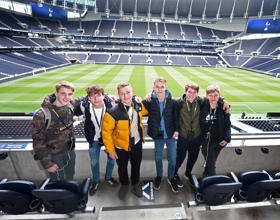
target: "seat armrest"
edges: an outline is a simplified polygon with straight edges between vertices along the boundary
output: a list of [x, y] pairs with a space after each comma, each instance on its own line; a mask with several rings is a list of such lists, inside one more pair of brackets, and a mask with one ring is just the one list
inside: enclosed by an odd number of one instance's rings
[[85, 195], [88, 193], [91, 181], [90, 182], [90, 178], [86, 178], [83, 182], [81, 188], [82, 186], [81, 190], [82, 188], [82, 194]]
[[234, 172], [230, 172], [230, 175], [234, 182], [238, 183], [241, 181], [239, 181], [237, 176], [236, 176]]
[[195, 175], [191, 175], [192, 182], [197, 192], [198, 190], [199, 192], [199, 183], [197, 177]]
[[265, 170], [262, 170], [262, 172], [266, 173], [268, 175], [269, 179], [269, 180], [273, 180], [272, 176]]
[[51, 179], [49, 178], [47, 178], [43, 183], [40, 188], [40, 189], [44, 189], [46, 185], [50, 182]]
[[3, 183], [7, 182], [9, 180], [7, 179], [2, 179], [0, 183], [0, 184]]

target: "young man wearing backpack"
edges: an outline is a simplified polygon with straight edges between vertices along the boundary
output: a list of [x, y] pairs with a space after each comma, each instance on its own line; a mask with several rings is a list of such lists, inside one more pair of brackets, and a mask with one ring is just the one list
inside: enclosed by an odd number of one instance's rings
[[74, 120], [73, 117], [74, 113], [73, 108], [81, 102], [71, 103], [72, 97], [74, 92], [74, 88], [72, 84], [66, 81], [62, 81], [56, 85], [55, 98], [55, 102], [44, 102], [39, 110], [34, 114], [32, 122], [32, 130], [33, 148], [35, 153], [34, 158], [40, 161], [44, 169], [46, 169], [50, 178], [54, 181], [67, 179], [71, 181], [74, 177], [75, 171], [75, 160], [76, 156], [74, 148], [75, 146], [74, 130], [73, 125]]

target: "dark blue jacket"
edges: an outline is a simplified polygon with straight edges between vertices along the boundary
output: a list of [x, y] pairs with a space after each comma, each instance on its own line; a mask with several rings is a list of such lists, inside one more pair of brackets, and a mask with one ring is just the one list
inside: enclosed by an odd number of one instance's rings
[[[172, 138], [174, 131], [179, 131], [178, 114], [178, 104], [176, 100], [172, 99], [171, 94], [170, 92], [166, 90], [166, 101], [163, 115], [165, 123], [165, 127], [168, 138]], [[148, 129], [147, 133], [151, 138], [156, 139], [157, 137], [158, 131], [160, 127], [160, 123], [161, 117], [160, 110], [158, 102], [158, 99], [153, 95], [152, 94], [151, 101], [148, 101], [144, 100], [143, 103], [149, 113], [148, 116]]]

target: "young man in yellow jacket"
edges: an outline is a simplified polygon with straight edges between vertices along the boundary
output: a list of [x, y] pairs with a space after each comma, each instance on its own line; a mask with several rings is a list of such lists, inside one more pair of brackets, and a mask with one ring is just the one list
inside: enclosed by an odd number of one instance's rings
[[[140, 167], [142, 159], [142, 144], [144, 141], [144, 128], [142, 122], [142, 116], [148, 113], [144, 106], [134, 100], [133, 99], [133, 90], [129, 83], [124, 82], [119, 84], [117, 88], [120, 101], [118, 104], [105, 113], [102, 128], [102, 137], [106, 150], [111, 158], [117, 162], [119, 179], [121, 186], [119, 192], [119, 196], [120, 200], [123, 200], [128, 190], [128, 186], [131, 180], [132, 187], [135, 193], [138, 197], [142, 197], [142, 190], [139, 185], [140, 175]], [[127, 168], [129, 159], [131, 164], [131, 176], [129, 182], [128, 172]]]

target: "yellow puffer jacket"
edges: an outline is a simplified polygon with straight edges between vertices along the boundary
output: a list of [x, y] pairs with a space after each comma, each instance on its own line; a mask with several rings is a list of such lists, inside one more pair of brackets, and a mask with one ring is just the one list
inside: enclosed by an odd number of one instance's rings
[[[128, 115], [123, 104], [121, 102], [115, 106], [105, 113], [102, 125], [102, 136], [103, 140], [106, 150], [109, 154], [115, 152], [115, 146], [123, 149], [127, 151], [129, 150], [129, 136], [130, 130], [129, 123], [130, 123]], [[144, 142], [144, 127], [142, 121], [142, 115], [148, 114], [148, 112], [144, 106], [138, 103], [134, 102], [134, 108], [138, 114], [138, 129], [140, 136], [142, 142]]]

